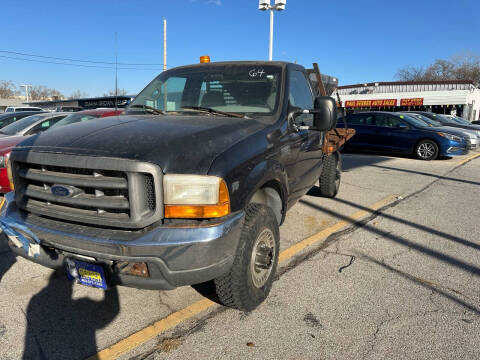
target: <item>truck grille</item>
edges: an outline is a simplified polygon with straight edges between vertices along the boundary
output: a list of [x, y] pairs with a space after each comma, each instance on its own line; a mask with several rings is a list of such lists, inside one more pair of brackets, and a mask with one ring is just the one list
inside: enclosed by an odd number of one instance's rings
[[[14, 151], [11, 158], [14, 176], [17, 206], [25, 211], [40, 215], [76, 222], [111, 227], [139, 229], [163, 218], [163, 201], [161, 188], [162, 174], [158, 166], [147, 163], [118, 159], [52, 154], [27, 153], [23, 151]], [[57, 193], [58, 189], [68, 194], [64, 195]]]

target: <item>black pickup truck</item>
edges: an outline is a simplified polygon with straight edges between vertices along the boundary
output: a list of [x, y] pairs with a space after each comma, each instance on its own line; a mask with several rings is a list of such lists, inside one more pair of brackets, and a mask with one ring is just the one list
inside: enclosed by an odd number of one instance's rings
[[336, 102], [331, 97], [316, 97], [305, 69], [297, 64], [281, 62], [226, 62], [201, 64], [179, 67], [161, 73], [136, 97], [124, 115], [61, 127], [28, 139], [13, 150], [8, 164], [10, 177], [15, 190], [7, 195], [1, 211], [0, 223], [3, 238], [18, 255], [52, 268], [66, 268], [69, 277], [83, 284], [106, 288], [109, 284], [155, 289], [172, 289], [179, 286], [213, 282], [219, 299], [224, 305], [247, 311], [255, 308], [266, 298], [271, 288], [279, 257], [279, 229], [289, 208], [320, 180], [320, 195], [332, 197], [336, 195], [340, 182], [340, 155], [335, 151], [328, 156], [322, 149], [326, 132], [335, 128], [337, 116]]

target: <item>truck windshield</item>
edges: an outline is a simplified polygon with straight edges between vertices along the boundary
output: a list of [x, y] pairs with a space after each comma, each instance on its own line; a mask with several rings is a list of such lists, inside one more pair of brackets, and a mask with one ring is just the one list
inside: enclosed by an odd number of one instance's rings
[[[162, 73], [147, 86], [135, 99], [131, 105], [131, 109], [149, 107], [168, 113], [188, 112], [195, 108], [208, 108], [216, 111], [243, 114], [273, 115], [277, 110], [282, 67], [271, 65], [213, 65], [197, 66], [176, 69]], [[206, 113], [196, 112], [201, 115]]]

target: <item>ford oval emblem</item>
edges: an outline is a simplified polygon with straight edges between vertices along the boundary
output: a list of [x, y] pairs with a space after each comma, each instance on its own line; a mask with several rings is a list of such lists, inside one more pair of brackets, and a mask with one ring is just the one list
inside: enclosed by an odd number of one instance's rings
[[74, 195], [75, 189], [76, 188], [68, 186], [62, 185], [53, 185], [51, 188], [51, 193], [56, 196], [63, 197], [70, 197]]

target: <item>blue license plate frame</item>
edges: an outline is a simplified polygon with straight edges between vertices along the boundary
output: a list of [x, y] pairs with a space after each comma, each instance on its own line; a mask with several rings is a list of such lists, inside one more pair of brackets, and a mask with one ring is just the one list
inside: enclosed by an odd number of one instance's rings
[[72, 276], [71, 271], [67, 269], [67, 277], [71, 280], [75, 280], [79, 283], [86, 286], [107, 290], [107, 283], [104, 269], [102, 265], [90, 263], [74, 259], [70, 259], [74, 264], [76, 270], [76, 277]]

